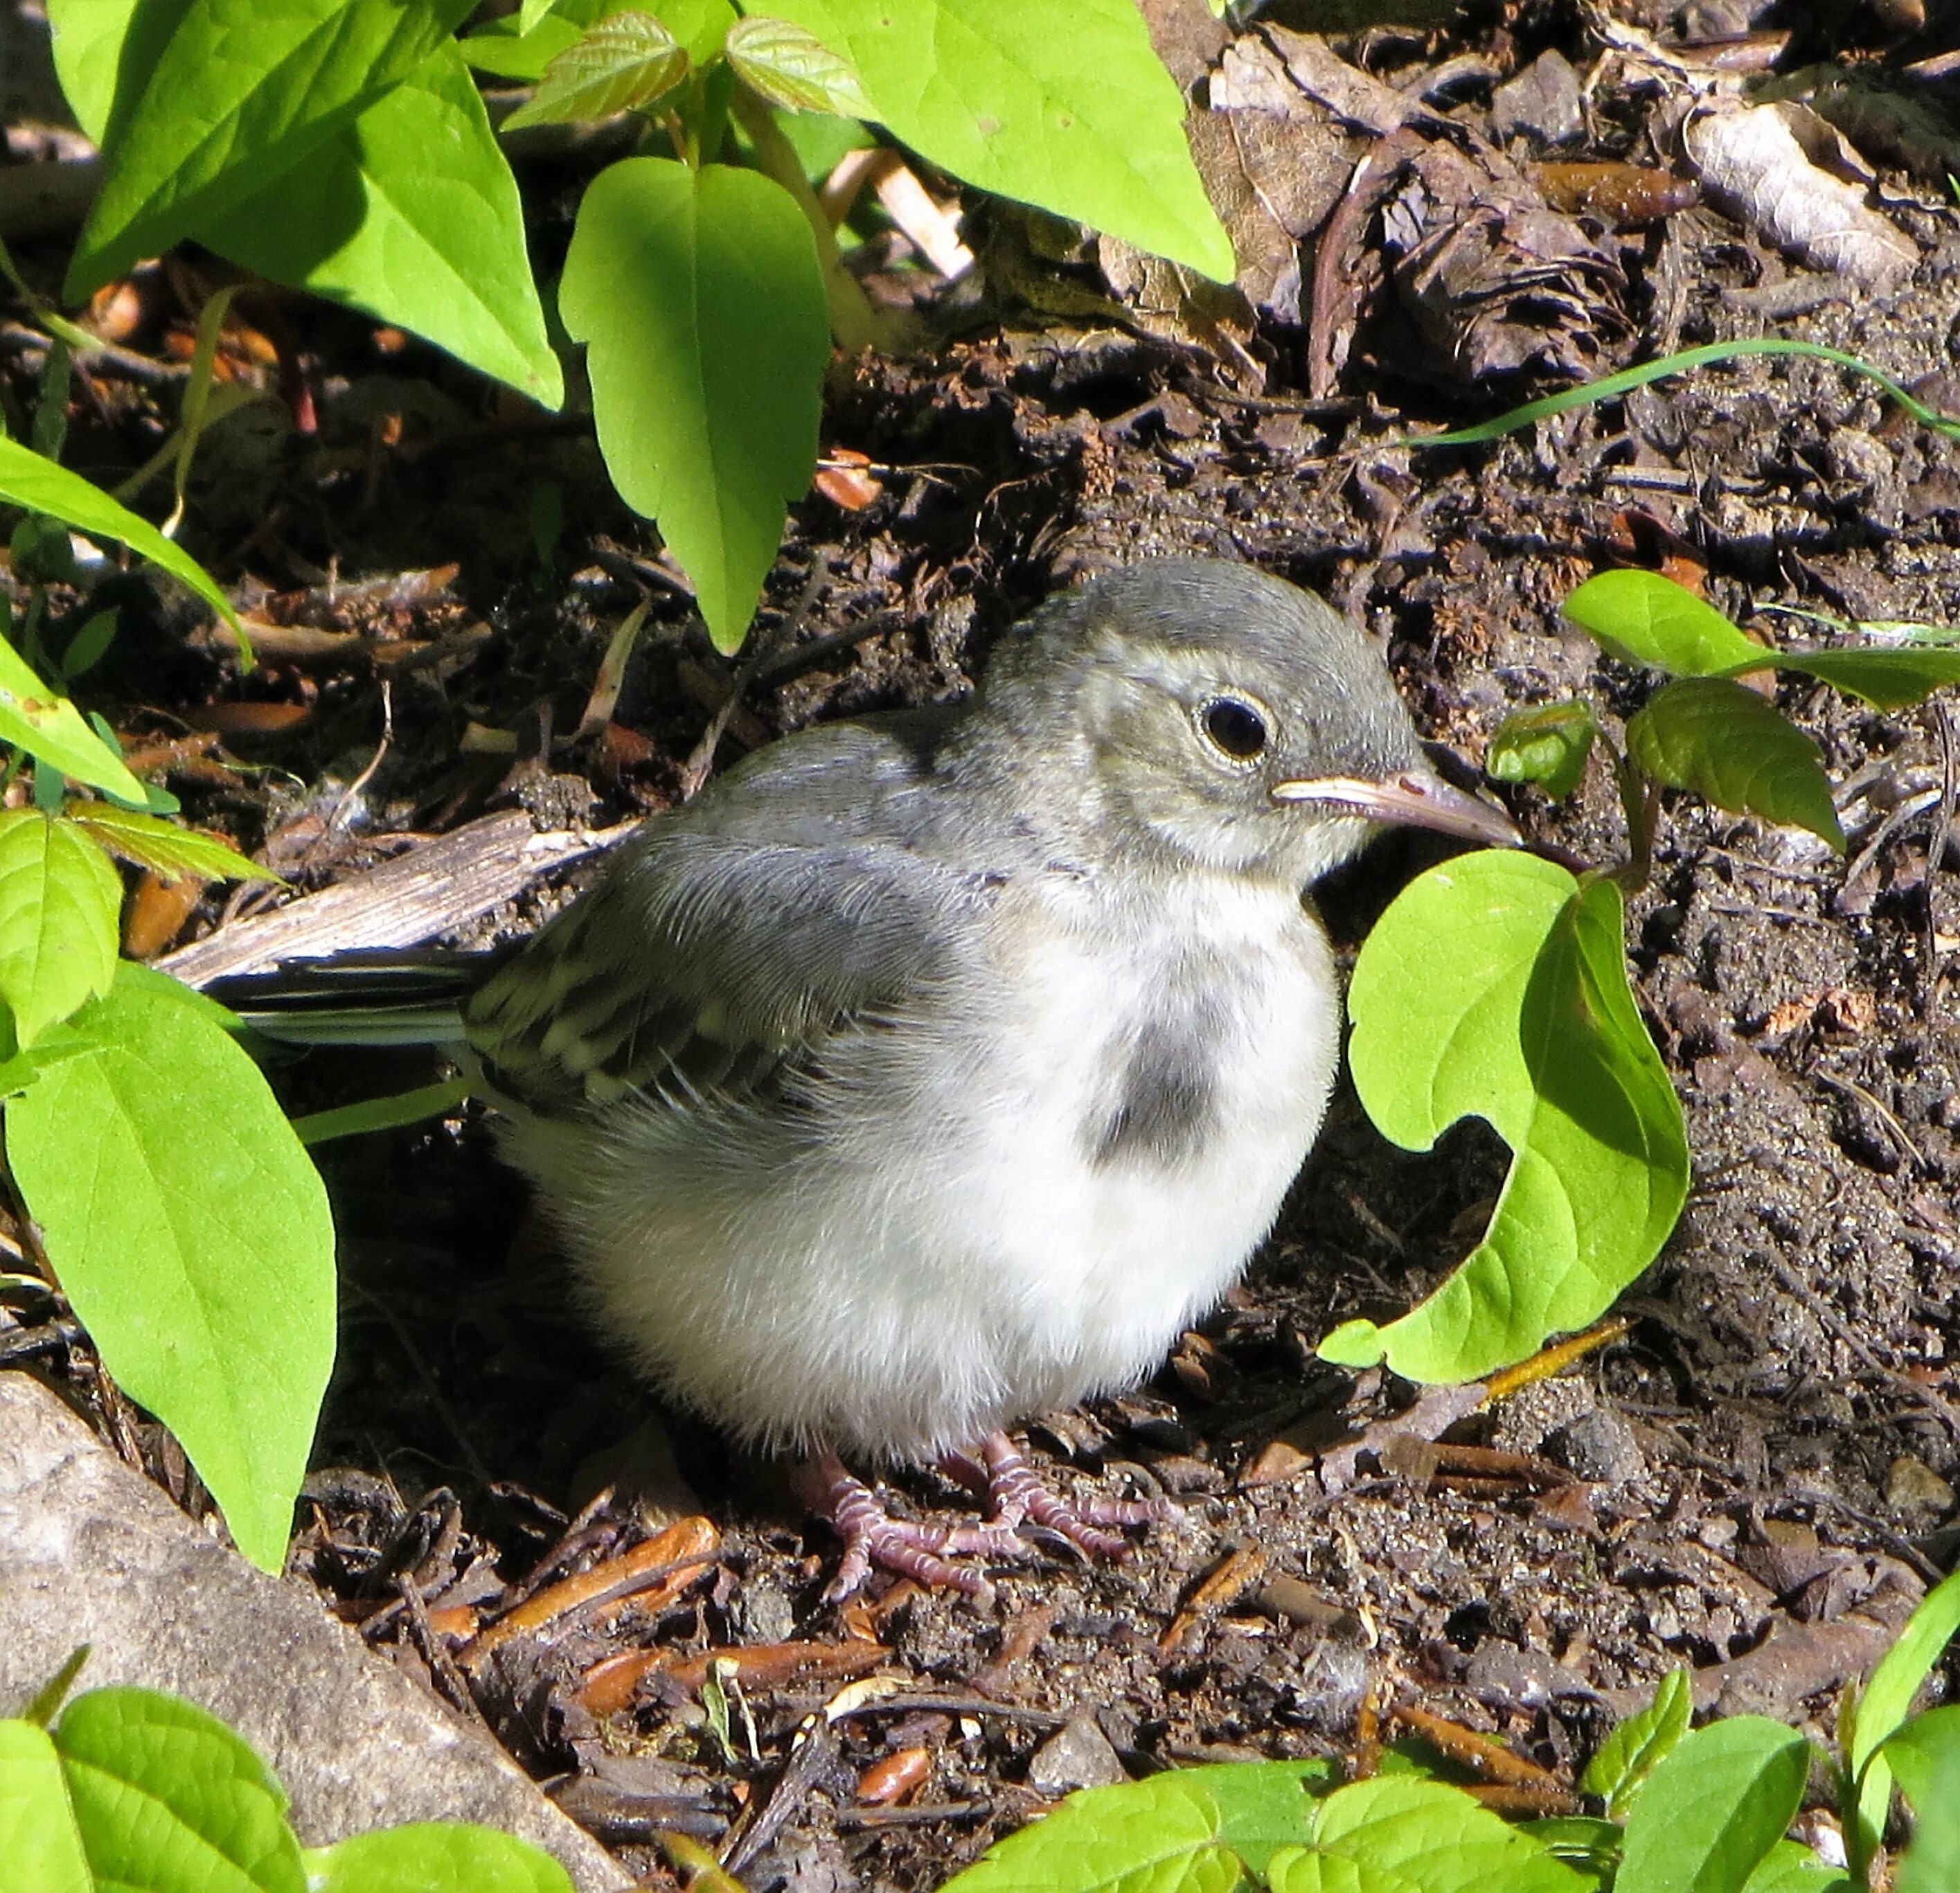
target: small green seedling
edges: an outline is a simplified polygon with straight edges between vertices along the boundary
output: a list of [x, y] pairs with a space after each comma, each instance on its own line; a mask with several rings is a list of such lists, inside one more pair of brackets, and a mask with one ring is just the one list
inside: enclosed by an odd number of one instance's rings
[[151, 1893], [205, 1893], [216, 1887], [274, 1893], [571, 1893], [571, 1881], [559, 1863], [530, 1843], [495, 1830], [466, 1822], [424, 1822], [379, 1830], [315, 1848], [304, 1847], [288, 1820], [285, 1791], [253, 1749], [225, 1723], [183, 1698], [144, 1688], [114, 1686], [86, 1691], [60, 1707], [85, 1650], [21, 1716], [0, 1721], [0, 1882], [24, 1893], [100, 1893], [139, 1887]]
[[654, 520], [692, 579], [706, 625], [724, 650], [741, 642], [778, 549], [788, 504], [807, 491], [815, 466], [822, 377], [833, 340], [851, 352], [881, 342], [886, 326], [846, 269], [805, 164], [868, 139], [868, 122], [959, 180], [1080, 221], [1223, 282], [1236, 262], [1184, 141], [1182, 94], [1156, 56], [1134, 0], [783, 0], [741, 14], [727, 0], [537, 0], [464, 33], [470, 0], [49, 0], [57, 66], [70, 105], [106, 158], [105, 183], [72, 259], [67, 290], [78, 297], [178, 240], [195, 239], [250, 269], [409, 329], [551, 408], [562, 401], [564, 382], [527, 255], [520, 190], [470, 70], [536, 87], [503, 130], [635, 115], [641, 148], [588, 186], [558, 296], [566, 329], [585, 345], [599, 442], [622, 497]]
[[1596, 576], [1572, 593], [1564, 610], [1612, 655], [1670, 675], [1626, 727], [1624, 749], [1615, 749], [1583, 701], [1535, 706], [1508, 717], [1490, 744], [1488, 772], [1497, 781], [1536, 782], [1556, 798], [1573, 792], [1596, 748], [1609, 752], [1630, 832], [1627, 863], [1580, 875], [1529, 856], [1483, 853], [1458, 858], [1421, 875], [1392, 905], [1364, 944], [1350, 989], [1351, 1068], [1362, 1102], [1382, 1133], [1405, 1148], [1426, 1150], [1458, 1118], [1481, 1116], [1506, 1140], [1514, 1159], [1483, 1242], [1434, 1295], [1392, 1324], [1349, 1321], [1324, 1339], [1322, 1356], [1344, 1366], [1387, 1365], [1417, 1381], [1469, 1380], [1529, 1355], [1551, 1335], [1594, 1321], [1659, 1254], [1684, 1205], [1691, 1172], [1684, 1118], [1627, 983], [1621, 891], [1645, 885], [1665, 788], [1691, 790], [1722, 808], [1809, 829], [1841, 852], [1844, 842], [1818, 746], [1741, 679], [1774, 670], [1810, 676], [1884, 710], [1901, 708], [1960, 679], [1960, 649], [1932, 644], [1775, 648], [1758, 643], [1693, 593], [1654, 572], [1625, 570]]
[[[278, 1570], [335, 1349], [332, 1224], [320, 1179], [255, 1064], [234, 1040], [231, 1016], [177, 981], [118, 957], [121, 859], [170, 879], [277, 880], [224, 842], [164, 819], [176, 803], [132, 775], [108, 726], [89, 721], [14, 647], [11, 606], [0, 595], [0, 783], [32, 782], [30, 805], [0, 810], [0, 1117], [8, 1172], [56, 1279], [117, 1383], [168, 1425], [218, 1501], [241, 1551], [264, 1568]], [[214, 581], [178, 549], [85, 481], [24, 447], [0, 439], [0, 497], [145, 553], [230, 613]], [[113, 632], [94, 619], [68, 641], [63, 669], [84, 670]], [[43, 624], [38, 587], [29, 612]]]
[[[1432, 1778], [1419, 1752], [1389, 1749], [1376, 1777], [1341, 1786], [1336, 1764], [1325, 1761], [1233, 1764], [1167, 1771], [1141, 1781], [1075, 1793], [1039, 1823], [1010, 1836], [946, 1885], [943, 1893], [1223, 1893], [1265, 1888], [1275, 1893], [1870, 1893], [1882, 1883], [1878, 1851], [1896, 1773], [1917, 1825], [1895, 1884], [1905, 1893], [1952, 1893], [1960, 1841], [1960, 1708], [1936, 1708], [1908, 1720], [1909, 1705], [1960, 1624], [1960, 1576], [1930, 1593], [1847, 1713], [1838, 1756], [1824, 1755], [1799, 1732], [1757, 1715], [1732, 1717], [1692, 1730], [1691, 1677], [1679, 1671], [1663, 1681], [1653, 1704], [1615, 1729], [1586, 1771], [1580, 1786], [1600, 1814], [1509, 1823], [1461, 1786]], [[1815, 1762], [1833, 1785], [1848, 1841], [1864, 1817], [1873, 1825], [1842, 1869], [1787, 1835], [1805, 1801]]]

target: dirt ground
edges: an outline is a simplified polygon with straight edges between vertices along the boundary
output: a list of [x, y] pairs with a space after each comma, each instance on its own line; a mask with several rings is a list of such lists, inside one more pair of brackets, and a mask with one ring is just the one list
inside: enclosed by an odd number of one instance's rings
[[[1146, 1389], [1029, 1429], [1065, 1484], [1161, 1488], [1180, 1509], [1118, 1567], [1061, 1559], [1000, 1572], [992, 1608], [881, 1581], [842, 1611], [819, 1598], [833, 1547], [766, 1468], [741, 1465], [686, 1416], [661, 1414], [584, 1331], [478, 1118], [331, 1146], [324, 1159], [343, 1233], [343, 1340], [292, 1566], [373, 1641], [489, 1726], [636, 1872], [657, 1873], [656, 1828], [712, 1840], [755, 1888], [931, 1887], [1071, 1786], [1195, 1761], [1349, 1751], [1364, 1701], [1408, 1702], [1503, 1738], [1568, 1780], [1614, 1718], [1684, 1663], [1707, 1704], [1815, 1719], [1960, 1550], [1960, 854], [1950, 707], [1882, 716], [1796, 680], [1780, 695], [1842, 783], [1850, 854], [1670, 797], [1650, 886], [1630, 908], [1637, 997], [1685, 1102], [1697, 1180], [1666, 1252], [1621, 1303], [1626, 1330], [1568, 1371], [1457, 1420], [1338, 1441], [1408, 1408], [1414, 1389], [1318, 1363], [1313, 1344], [1339, 1320], [1405, 1309], [1472, 1246], [1504, 1169], [1495, 1137], [1463, 1125], [1427, 1156], [1387, 1146], [1347, 1088], [1249, 1279]], [[1853, 617], [1960, 625], [1960, 446], [1905, 422], [1869, 385], [1817, 361], [1750, 359], [1575, 412], [1489, 447], [1414, 452], [1405, 431], [1480, 418], [1545, 384], [1438, 385], [1408, 335], [1363, 326], [1330, 396], [1306, 396], [1306, 325], [1262, 314], [1249, 345], [1258, 376], [1153, 326], [972, 305], [964, 328], [916, 358], [837, 370], [824, 442], [869, 457], [883, 494], [856, 511], [816, 495], [797, 507], [748, 670], [716, 657], [606, 482], [588, 433], [504, 405], [418, 345], [292, 301], [277, 313], [312, 388], [318, 431], [269, 405], [212, 437], [193, 496], [189, 543], [227, 581], [255, 581], [272, 617], [316, 615], [327, 585], [457, 566], [453, 578], [334, 605], [333, 626], [442, 642], [412, 663], [274, 656], [247, 677], [221, 651], [186, 641], [139, 580], [124, 590], [150, 632], [123, 637], [96, 682], [122, 730], [177, 735], [221, 704], [303, 705], [302, 721], [231, 734], [173, 781], [192, 812], [323, 885], [488, 808], [608, 823], [670, 802], [711, 717], [740, 687], [718, 759], [813, 721], [962, 692], [994, 638], [1053, 587], [1117, 560], [1174, 550], [1241, 558], [1323, 591], [1377, 633], [1421, 725], [1473, 763], [1510, 707], [1579, 693], [1630, 714], [1647, 686], [1558, 622], [1559, 600], [1602, 565], [1675, 558], [1737, 616], [1768, 602]], [[1960, 224], [1934, 192], [1888, 170], [1886, 212], [1919, 254], [1909, 281], [1879, 294], [1785, 259], [1737, 218], [1703, 203], [1602, 238], [1627, 277], [1628, 345], [1640, 353], [1768, 332], [1844, 348], [1960, 409]], [[1472, 79], [1434, 103], [1473, 135], [1488, 131], [1494, 84], [1555, 46], [1583, 73], [1600, 49], [1568, 10], [1489, 8], [1445, 33], [1336, 46], [1397, 78], [1468, 59]], [[714, 1555], [670, 1586], [473, 1650], [463, 1638], [540, 1580], [596, 1564], [696, 1510], [719, 1528]], [[151, 450], [153, 397], [109, 364], [76, 406], [68, 463], [99, 478]], [[1598, 763], [1571, 805], [1507, 792], [1530, 835], [1605, 863], [1625, 847], [1612, 784]], [[1322, 893], [1347, 953], [1425, 852], [1393, 842]], [[336, 1054], [281, 1072], [295, 1109], [408, 1087], [422, 1067]], [[571, 743], [612, 628], [644, 597], [649, 625], [603, 735]], [[1650, 154], [1657, 105], [1612, 90], [1567, 158]], [[1857, 58], [1926, 59], [1955, 36], [1888, 46], [1856, 11], [1831, 29]], [[462, 943], [526, 931], [565, 894], [542, 886]], [[541, 250], [563, 245], [578, 177], [542, 192]], [[896, 1481], [904, 1503], [958, 1506], [961, 1494], [925, 1474]], [[6, 358], [8, 400], [31, 402], [32, 359]], [[702, 1658], [745, 1650], [719, 1701]], [[59, 275], [54, 243], [22, 253], [31, 275]], [[158, 326], [184, 286], [154, 278]], [[625, 1651], [664, 1653], [622, 1682]]]

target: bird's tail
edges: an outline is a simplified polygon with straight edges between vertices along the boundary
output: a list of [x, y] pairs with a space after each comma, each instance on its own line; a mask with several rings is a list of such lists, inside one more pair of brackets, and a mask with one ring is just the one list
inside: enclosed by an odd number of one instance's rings
[[463, 1010], [473, 992], [505, 953], [434, 949], [355, 950], [322, 958], [283, 962], [272, 972], [231, 976], [214, 981], [203, 990], [264, 1038], [294, 1045], [461, 1046], [464, 1042]]

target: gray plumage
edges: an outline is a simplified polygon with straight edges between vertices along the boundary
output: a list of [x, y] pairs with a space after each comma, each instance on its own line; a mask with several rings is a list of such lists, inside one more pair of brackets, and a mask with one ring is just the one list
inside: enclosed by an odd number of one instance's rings
[[1173, 559], [1136, 566], [1052, 601], [1000, 644], [971, 702], [819, 728], [772, 746], [636, 836], [601, 880], [491, 979], [466, 1013], [469, 1044], [504, 1109], [504, 1145], [558, 1229], [598, 1326], [667, 1390], [752, 1442], [922, 1459], [1034, 1412], [1131, 1382], [1230, 1284], [1265, 1232], [1316, 1131], [1335, 1066], [1340, 1007], [1331, 955], [1303, 890], [1366, 841], [1368, 786], [1391, 778], [1443, 798], [1377, 654], [1322, 601], [1245, 567]]

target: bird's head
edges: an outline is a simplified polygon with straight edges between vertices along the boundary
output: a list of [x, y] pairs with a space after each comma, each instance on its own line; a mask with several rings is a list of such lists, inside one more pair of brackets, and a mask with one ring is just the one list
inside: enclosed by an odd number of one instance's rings
[[983, 698], [991, 717], [1013, 727], [1020, 752], [1036, 745], [1072, 780], [1084, 813], [1111, 842], [1306, 885], [1357, 854], [1382, 822], [1424, 827], [1495, 845], [1515, 845], [1517, 833], [1498, 809], [1448, 786], [1430, 764], [1380, 656], [1360, 630], [1316, 596], [1248, 567], [1198, 558], [1163, 558], [1124, 568], [1052, 601], [994, 653]]

